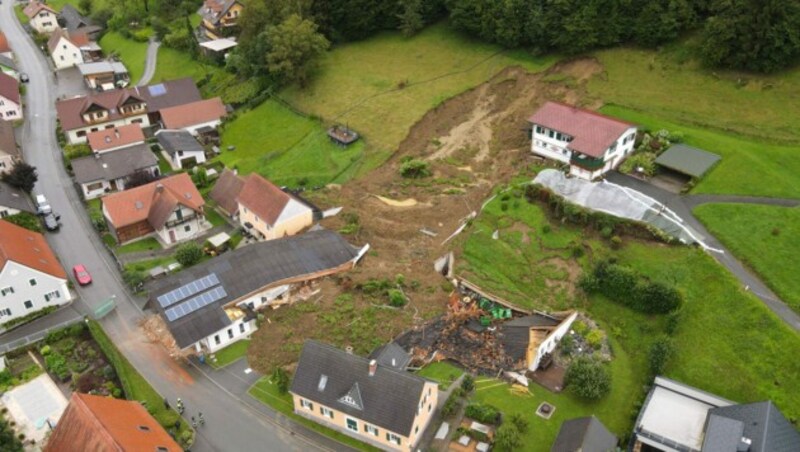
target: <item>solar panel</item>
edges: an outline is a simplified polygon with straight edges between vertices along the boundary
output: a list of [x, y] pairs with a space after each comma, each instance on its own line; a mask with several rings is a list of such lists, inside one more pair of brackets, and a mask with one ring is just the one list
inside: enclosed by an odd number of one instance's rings
[[154, 97], [166, 94], [166, 88], [164, 84], [155, 84], [157, 85], [152, 85], [148, 87], [148, 91], [150, 92], [150, 95]]
[[165, 313], [165, 314], [169, 322], [174, 321], [215, 302], [227, 296], [225, 289], [221, 286], [218, 286], [210, 290], [185, 301], [180, 304], [169, 309]]
[[157, 297], [157, 300], [162, 308], [166, 308], [189, 297], [220, 283], [219, 279], [215, 273], [210, 273], [210, 274], [202, 278], [193, 281], [189, 283]]

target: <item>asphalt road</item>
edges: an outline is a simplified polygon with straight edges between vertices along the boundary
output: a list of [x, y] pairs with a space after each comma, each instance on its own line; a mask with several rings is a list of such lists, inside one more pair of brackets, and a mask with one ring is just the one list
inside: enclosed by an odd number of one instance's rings
[[172, 400], [181, 396], [187, 408], [186, 415], [190, 416], [201, 410], [207, 423], [199, 432], [193, 451], [249, 451], [256, 450], [291, 451], [324, 450], [320, 446], [289, 430], [294, 426], [282, 426], [221, 388], [194, 367], [181, 365], [167, 355], [163, 348], [148, 343], [137, 325], [143, 313], [124, 288], [111, 258], [93, 231], [87, 215], [71, 182], [63, 167], [61, 153], [55, 136], [56, 116], [54, 105], [57, 91], [49, 62], [18, 23], [12, 10], [13, 1], [5, 1], [0, 6], [0, 26], [16, 54], [20, 69], [31, 77], [26, 92], [25, 124], [17, 138], [22, 147], [25, 160], [38, 168], [39, 180], [34, 192], [44, 194], [55, 211], [61, 214], [62, 227], [60, 232], [48, 234], [48, 240], [67, 270], [77, 263], [83, 263], [93, 275], [94, 283], [86, 288], [78, 288], [79, 299], [72, 307], [84, 313], [89, 313], [114, 296], [118, 307], [102, 320], [102, 324], [117, 345], [132, 363], [158, 391]]
[[145, 66], [144, 72], [137, 84], [137, 86], [146, 86], [151, 80], [155, 73], [157, 62], [158, 49], [161, 43], [154, 38], [156, 37], [151, 37], [147, 47]]

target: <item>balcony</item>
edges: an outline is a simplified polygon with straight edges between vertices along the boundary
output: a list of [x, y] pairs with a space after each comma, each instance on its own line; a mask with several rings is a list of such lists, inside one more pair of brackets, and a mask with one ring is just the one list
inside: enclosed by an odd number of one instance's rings
[[570, 159], [570, 164], [578, 166], [584, 169], [591, 170], [597, 170], [603, 168], [605, 161], [601, 158], [595, 158], [587, 156], [586, 155], [573, 152], [572, 156]]
[[165, 228], [171, 228], [181, 224], [189, 222], [195, 220], [199, 216], [195, 213], [188, 215], [184, 215], [182, 218], [174, 220], [168, 221], [165, 224]]

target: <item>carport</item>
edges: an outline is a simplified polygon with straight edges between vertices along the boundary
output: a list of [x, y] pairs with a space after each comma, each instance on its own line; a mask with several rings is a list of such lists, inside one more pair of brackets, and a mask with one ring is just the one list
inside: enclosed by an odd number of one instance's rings
[[684, 185], [693, 178], [698, 179], [708, 172], [722, 157], [715, 154], [683, 144], [675, 144], [656, 158], [655, 162], [659, 167], [659, 172], [650, 182], [657, 186], [672, 192], [680, 192]]

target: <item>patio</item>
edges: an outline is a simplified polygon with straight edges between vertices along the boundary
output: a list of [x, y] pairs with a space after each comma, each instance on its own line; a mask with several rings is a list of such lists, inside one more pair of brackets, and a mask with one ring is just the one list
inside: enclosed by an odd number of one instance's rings
[[57, 423], [69, 403], [67, 399], [52, 380], [48, 374], [42, 374], [29, 382], [10, 390], [2, 396], [2, 403], [8, 410], [9, 414], [17, 423], [17, 430], [25, 435], [26, 440], [34, 440], [37, 444], [41, 444], [47, 434]]

